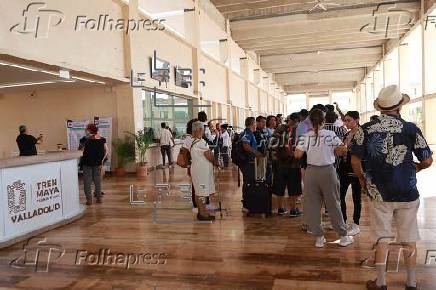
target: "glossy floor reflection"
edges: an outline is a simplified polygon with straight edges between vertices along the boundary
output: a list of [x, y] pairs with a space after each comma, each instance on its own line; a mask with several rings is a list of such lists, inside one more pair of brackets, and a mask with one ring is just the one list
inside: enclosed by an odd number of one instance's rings
[[[110, 177], [105, 180], [104, 187], [105, 195], [103, 204], [90, 206], [81, 220], [43, 234], [50, 246], [41, 243], [37, 268], [31, 263], [38, 245], [35, 239], [27, 254], [28, 265], [23, 268], [13, 268], [9, 265], [12, 260], [23, 256], [23, 242], [0, 251], [0, 287], [7, 289], [49, 289], [53, 288], [76, 289], [292, 289], [364, 289], [365, 281], [375, 277], [375, 271], [360, 268], [360, 262], [372, 254], [372, 242], [369, 238], [368, 217], [366, 200], [363, 208], [360, 234], [353, 245], [347, 248], [340, 248], [334, 244], [328, 244], [324, 249], [315, 249], [313, 238], [300, 230], [301, 218], [279, 217], [275, 215], [268, 219], [243, 217], [240, 204], [241, 195], [237, 183], [236, 171], [229, 169], [217, 174], [217, 189], [222, 195], [223, 207], [227, 209], [222, 220], [218, 220], [212, 224], [153, 224], [152, 200], [156, 198], [156, 191], [152, 186], [159, 183], [170, 183], [174, 190], [168, 195], [162, 194], [160, 207], [170, 208], [157, 210], [156, 220], [194, 221], [194, 216], [188, 207], [190, 203], [177, 196], [176, 185], [187, 183], [187, 176], [182, 168], [153, 171], [146, 180], [141, 180], [131, 177], [122, 178]], [[419, 244], [419, 258], [418, 277], [421, 289], [436, 289], [436, 266], [425, 265], [426, 249], [436, 249], [436, 189], [426, 181], [419, 217], [422, 240]], [[131, 184], [146, 188], [145, 205], [130, 205], [129, 200], [129, 188]], [[404, 289], [404, 273], [390, 273], [388, 277], [389, 289]], [[329, 242], [337, 240], [335, 233], [330, 230], [326, 236]], [[351, 213], [352, 205], [350, 194], [349, 209]], [[49, 254], [47, 247], [53, 249]]]

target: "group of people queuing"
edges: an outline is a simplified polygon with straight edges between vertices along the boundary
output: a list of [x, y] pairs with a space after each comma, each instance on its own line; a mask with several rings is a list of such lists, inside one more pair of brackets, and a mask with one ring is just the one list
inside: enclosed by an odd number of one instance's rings
[[[337, 105], [316, 105], [309, 111], [304, 109], [290, 115], [284, 121], [281, 115], [250, 117], [246, 118], [244, 130], [231, 143], [226, 128], [221, 125], [213, 126], [207, 123], [207, 115], [203, 112], [198, 113], [198, 119], [190, 120], [187, 130], [188, 136], [182, 146], [191, 153], [192, 162], [189, 173], [192, 178], [194, 193], [194, 206], [198, 208], [197, 218], [201, 220], [214, 220], [213, 210], [208, 197], [215, 193], [213, 166], [218, 166], [217, 154], [226, 153], [239, 142], [241, 149], [240, 155], [246, 155], [243, 163], [237, 164], [243, 175], [242, 196], [242, 207], [244, 212], [251, 212], [247, 200], [250, 195], [250, 186], [260, 178], [269, 186], [271, 193], [277, 197], [277, 214], [281, 216], [301, 217], [307, 231], [315, 237], [315, 247], [325, 247], [324, 226], [322, 222], [323, 209], [330, 218], [331, 225], [340, 238], [338, 244], [346, 248], [354, 242], [353, 236], [360, 234], [360, 220], [362, 208], [362, 194], [369, 196], [369, 203], [372, 237], [376, 247], [376, 259], [377, 279], [366, 282], [369, 290], [386, 289], [386, 258], [389, 242], [386, 237], [394, 237], [405, 249], [405, 261], [407, 272], [406, 290], [416, 289], [416, 243], [419, 239], [417, 213], [419, 206], [416, 173], [431, 166], [433, 160], [431, 151], [421, 131], [416, 125], [401, 118], [401, 108], [411, 100], [407, 95], [401, 93], [398, 86], [393, 85], [382, 89], [373, 106], [381, 115], [374, 115], [368, 123], [361, 124], [359, 111], [342, 112]], [[347, 224], [348, 216], [346, 199], [350, 186], [354, 208], [351, 222]], [[264, 174], [259, 174], [259, 168], [264, 168]], [[303, 210], [297, 205], [303, 200]], [[287, 203], [285, 197], [286, 191], [289, 197]], [[393, 221], [396, 226], [394, 234]], [[227, 141], [217, 141], [221, 138]], [[414, 162], [414, 155], [418, 161]], [[213, 144], [226, 144], [217, 146]]]

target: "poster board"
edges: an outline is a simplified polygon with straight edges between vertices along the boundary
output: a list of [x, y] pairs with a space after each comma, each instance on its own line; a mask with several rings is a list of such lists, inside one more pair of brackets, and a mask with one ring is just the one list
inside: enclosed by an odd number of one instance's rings
[[79, 121], [66, 120], [67, 134], [67, 149], [70, 150], [77, 150], [79, 147], [80, 139], [85, 136], [85, 130], [88, 124], [90, 123], [89, 120]]

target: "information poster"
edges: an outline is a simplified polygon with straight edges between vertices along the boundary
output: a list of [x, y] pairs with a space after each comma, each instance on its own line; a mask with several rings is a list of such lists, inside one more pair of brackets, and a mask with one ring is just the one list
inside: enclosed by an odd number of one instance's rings
[[112, 145], [111, 147], [112, 141], [112, 127], [113, 129], [112, 122], [112, 118], [110, 117], [94, 117], [94, 123], [99, 129], [99, 131], [100, 135], [106, 139], [108, 150], [109, 148], [109, 153], [107, 159], [104, 166], [106, 171], [111, 171], [111, 153]]
[[14, 168], [9, 168], [2, 170], [2, 185], [1, 192], [4, 192], [3, 198], [5, 229], [6, 235], [14, 235], [29, 231], [35, 228], [53, 224], [62, 219], [63, 215], [62, 200], [62, 189], [60, 173], [60, 163], [41, 164], [24, 167]]
[[88, 124], [90, 123], [89, 120], [79, 121], [75, 121], [69, 120], [66, 122], [67, 132], [67, 149], [70, 150], [78, 150], [80, 141], [80, 139], [86, 135], [85, 130]]

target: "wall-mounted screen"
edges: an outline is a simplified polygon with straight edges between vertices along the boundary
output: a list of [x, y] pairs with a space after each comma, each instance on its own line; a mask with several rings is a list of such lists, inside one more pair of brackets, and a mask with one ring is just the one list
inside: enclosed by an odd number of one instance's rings
[[170, 63], [157, 57], [157, 53], [158, 52], [154, 51], [154, 54], [151, 60], [151, 78], [156, 80], [160, 82], [163, 82], [168, 83], [170, 79]]

